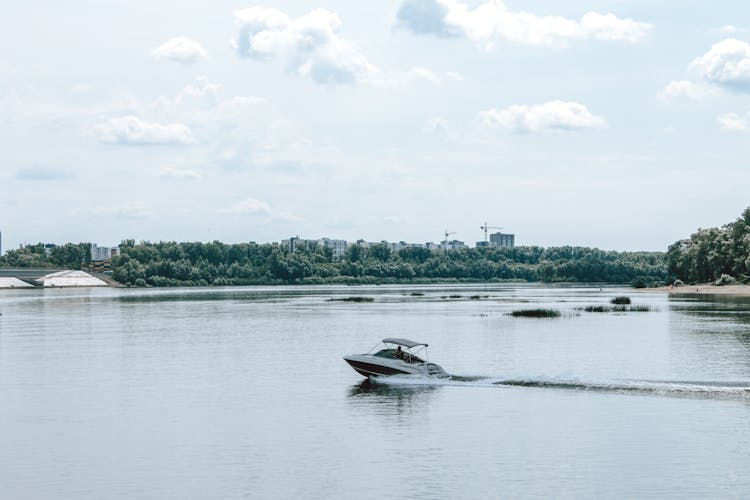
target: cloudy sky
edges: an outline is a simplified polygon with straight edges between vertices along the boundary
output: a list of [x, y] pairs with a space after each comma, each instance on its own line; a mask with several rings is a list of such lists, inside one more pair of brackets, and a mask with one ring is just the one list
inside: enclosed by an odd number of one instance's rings
[[115, 245], [122, 239], [196, 241], [275, 241], [292, 235], [374, 240], [438, 241], [446, 228], [467, 243], [483, 239], [482, 222], [516, 233], [517, 244], [590, 246], [622, 250], [660, 250], [698, 228], [732, 222], [750, 202], [750, 4], [738, 1], [614, 0], [605, 1], [493, 0], [270, 1], [262, 4], [230, 1], [69, 0], [7, 3], [0, 18], [0, 220], [4, 250], [22, 243], [84, 241]]

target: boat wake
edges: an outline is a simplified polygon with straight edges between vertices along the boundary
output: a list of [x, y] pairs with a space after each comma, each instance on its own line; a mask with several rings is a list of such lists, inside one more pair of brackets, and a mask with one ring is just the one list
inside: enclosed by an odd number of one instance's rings
[[446, 378], [439, 378], [408, 375], [377, 378], [374, 382], [381, 384], [404, 386], [455, 386], [478, 387], [556, 389], [560, 390], [649, 395], [673, 397], [717, 399], [750, 399], [750, 381], [686, 381], [664, 380], [608, 380], [600, 379], [541, 377], [515, 377], [511, 378], [478, 376], [464, 376], [452, 375]]

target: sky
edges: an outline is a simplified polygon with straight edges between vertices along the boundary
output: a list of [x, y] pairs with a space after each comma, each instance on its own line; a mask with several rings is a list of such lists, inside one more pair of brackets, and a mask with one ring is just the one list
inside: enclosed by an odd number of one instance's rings
[[738, 1], [611, 0], [607, 1], [493, 0], [272, 1], [261, 3], [226, 1], [68, 0], [7, 3], [0, 18], [0, 223], [3, 251], [25, 243], [86, 241], [111, 246], [123, 240], [269, 242], [293, 236], [418, 242], [441, 241], [446, 230], [471, 245], [484, 238], [483, 223], [516, 235], [516, 245], [579, 245], [615, 250], [661, 250], [701, 228], [733, 222], [750, 203], [750, 3]]

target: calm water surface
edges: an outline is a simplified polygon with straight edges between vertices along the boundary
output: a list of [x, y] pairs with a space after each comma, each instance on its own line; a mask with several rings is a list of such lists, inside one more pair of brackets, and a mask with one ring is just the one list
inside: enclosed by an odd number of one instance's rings
[[[530, 285], [468, 286], [243, 288], [146, 290], [119, 289], [4, 291], [0, 294], [0, 497], [4, 499], [207, 498], [516, 498], [520, 497], [615, 498], [749, 498], [750, 482], [750, 300], [717, 297], [683, 298], [613, 288], [549, 287]], [[455, 376], [445, 381], [402, 377], [382, 383], [367, 383], [341, 360], [343, 354], [365, 352], [387, 335], [430, 342], [430, 358]], [[588, 313], [576, 310], [626, 293], [650, 312]], [[564, 314], [556, 319], [511, 318], [510, 310], [535, 307], [556, 308]], [[372, 297], [374, 302], [358, 303], [327, 300], [357, 295]]]

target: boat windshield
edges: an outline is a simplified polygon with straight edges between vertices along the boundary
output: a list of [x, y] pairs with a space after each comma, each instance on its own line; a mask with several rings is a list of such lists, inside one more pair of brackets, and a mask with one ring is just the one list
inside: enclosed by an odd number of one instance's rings
[[388, 349], [383, 349], [375, 353], [374, 356], [386, 358], [393, 358], [400, 359], [409, 363], [423, 363], [424, 360], [412, 353], [406, 350], [399, 351], [398, 349], [386, 348]]

